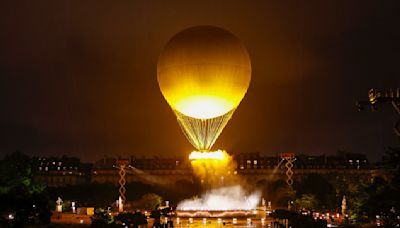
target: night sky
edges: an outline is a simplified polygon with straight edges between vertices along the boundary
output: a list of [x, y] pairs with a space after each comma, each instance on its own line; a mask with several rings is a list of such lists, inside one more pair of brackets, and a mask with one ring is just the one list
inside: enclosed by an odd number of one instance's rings
[[240, 38], [249, 51], [252, 63], [252, 80], [248, 93], [214, 147], [234, 152], [258, 152], [269, 155], [290, 151], [297, 153], [318, 154], [334, 154], [338, 149], [367, 154], [371, 160], [379, 160], [388, 146], [400, 146], [400, 141], [391, 129], [398, 117], [391, 106], [380, 106], [377, 112], [358, 112], [354, 102], [358, 99], [367, 99], [368, 88], [400, 87], [400, 9], [398, 1], [317, 1], [313, 2], [253, 1], [70, 1], [1, 1], [0, 6], [0, 157], [17, 150], [33, 155], [54, 156], [66, 155], [79, 157], [86, 161], [93, 161], [105, 155], [112, 156], [186, 156], [193, 148], [182, 133], [174, 116], [159, 90], [156, 73], [158, 57], [167, 41], [176, 33], [186, 28], [199, 25], [213, 25], [228, 30]]

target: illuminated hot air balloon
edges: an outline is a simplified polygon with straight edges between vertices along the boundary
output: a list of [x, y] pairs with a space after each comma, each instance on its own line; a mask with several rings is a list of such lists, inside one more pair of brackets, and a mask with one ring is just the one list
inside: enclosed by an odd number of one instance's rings
[[176, 115], [181, 128], [192, 145], [200, 151], [206, 151], [211, 148], [243, 98], [249, 86], [251, 78], [251, 64], [247, 50], [235, 36], [229, 32], [219, 28], [210, 26], [199, 26], [183, 30], [170, 39], [159, 58], [157, 68], [158, 83], [164, 97]]

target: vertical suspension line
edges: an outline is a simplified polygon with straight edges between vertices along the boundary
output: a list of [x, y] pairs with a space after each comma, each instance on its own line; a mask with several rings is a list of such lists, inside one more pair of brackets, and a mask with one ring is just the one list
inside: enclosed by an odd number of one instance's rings
[[218, 137], [221, 133], [223, 129], [231, 118], [235, 110], [235, 108], [225, 114], [214, 118], [204, 119], [195, 118], [187, 116], [183, 114], [176, 110], [174, 110], [175, 113], [182, 130], [189, 141], [196, 149], [201, 151], [208, 150], [212, 147]]

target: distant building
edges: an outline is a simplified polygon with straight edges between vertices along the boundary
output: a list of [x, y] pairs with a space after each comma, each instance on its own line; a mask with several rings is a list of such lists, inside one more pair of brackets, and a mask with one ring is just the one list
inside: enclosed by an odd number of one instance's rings
[[[58, 158], [34, 157], [33, 166], [34, 181], [45, 183], [51, 187], [58, 187], [70, 185], [75, 185], [87, 183], [110, 183], [118, 186], [119, 176], [119, 168], [117, 164], [117, 158], [105, 157], [97, 161], [91, 165], [81, 163], [78, 158], [64, 157]], [[156, 157], [139, 157], [131, 156], [127, 159], [129, 163], [126, 168], [126, 174], [125, 178], [127, 183], [136, 182], [140, 182], [148, 184], [174, 184], [184, 181], [193, 182], [194, 178], [190, 162], [186, 159], [175, 157], [164, 158]], [[377, 174], [375, 168], [370, 164], [365, 155], [351, 153], [339, 152], [335, 155], [321, 155], [313, 156], [301, 154], [296, 156], [293, 169], [294, 173], [293, 178], [298, 179], [307, 174], [316, 173], [334, 177], [340, 175], [356, 175], [371, 178]], [[259, 153], [242, 153], [238, 154], [233, 154], [234, 170], [228, 175], [237, 175], [251, 183], [256, 183], [280, 179], [285, 179], [286, 172], [284, 160], [283, 162], [278, 153], [276, 156], [264, 156]]]
[[[138, 158], [132, 155], [129, 159], [129, 164], [126, 168], [126, 174], [125, 178], [127, 183], [136, 182], [141, 182], [149, 184], [173, 184], [179, 181], [192, 181], [192, 173], [190, 165], [181, 158], [161, 158], [157, 157], [149, 158], [144, 157]], [[114, 158], [104, 157], [94, 163], [91, 175], [91, 183], [111, 183], [117, 185], [119, 180], [119, 169], [116, 164], [118, 159]]]
[[65, 156], [61, 158], [51, 157], [36, 157], [32, 158], [32, 163], [33, 181], [40, 183], [44, 183], [51, 187], [61, 187], [70, 185], [74, 185], [88, 183], [90, 176], [91, 164], [85, 164], [80, 162], [80, 159], [73, 157], [67, 157]]
[[[374, 168], [368, 161], [365, 155], [341, 152], [336, 153], [338, 154], [332, 156], [320, 155], [315, 156], [302, 154], [298, 155], [295, 155], [295, 160], [293, 164], [293, 179], [301, 179], [304, 175], [313, 174], [318, 174], [327, 175], [333, 177], [337, 177], [347, 175], [358, 176], [368, 180], [377, 175], [377, 173]], [[263, 156], [259, 153], [246, 153], [234, 154], [233, 157], [236, 169], [234, 173], [241, 176], [249, 183], [255, 184], [278, 179], [286, 179], [286, 173], [285, 162], [280, 157], [278, 153], [276, 156]]]

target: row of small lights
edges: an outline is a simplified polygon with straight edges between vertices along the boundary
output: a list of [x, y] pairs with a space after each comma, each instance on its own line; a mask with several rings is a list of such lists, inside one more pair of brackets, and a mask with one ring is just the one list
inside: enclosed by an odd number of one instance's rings
[[[342, 216], [338, 213], [337, 212], [335, 216], [335, 214], [325, 213], [326, 214], [322, 213], [315, 212], [313, 213], [313, 217], [316, 221], [318, 219], [323, 220], [327, 220], [329, 222], [330, 217], [332, 219], [336, 218], [338, 219]], [[303, 215], [310, 215], [310, 212], [302, 212]], [[329, 223], [328, 222], [327, 226], [330, 227], [333, 225]], [[344, 217], [347, 218], [348, 218], [348, 214], [345, 214]]]
[[[251, 225], [252, 224], [252, 220], [251, 218], [247, 218], [247, 225]], [[193, 224], [194, 221], [193, 218], [188, 218], [188, 222], [189, 224]], [[176, 219], [176, 222], [178, 225], [181, 224], [181, 220], [178, 216]], [[203, 218], [202, 221], [203, 225], [206, 225], [207, 223], [207, 218]], [[232, 218], [232, 224], [237, 224], [237, 218]], [[219, 224], [223, 223], [223, 221], [220, 217], [219, 219], [218, 217], [217, 222]], [[261, 218], [261, 224], [264, 225], [265, 225], [265, 218]], [[164, 218], [164, 222], [167, 223], [168, 221], [168, 217]], [[270, 227], [270, 224], [269, 225]]]
[[[44, 169], [45, 171], [49, 171], [49, 167], [47, 165]], [[74, 169], [77, 170], [77, 167], [69, 167], [69, 171], [70, 170]], [[42, 171], [43, 169], [44, 168], [40, 166], [38, 167], [39, 171]], [[58, 171], [61, 171], [61, 167], [59, 165], [57, 168]], [[66, 168], [64, 165], [63, 170], [67, 170], [67, 166]]]

